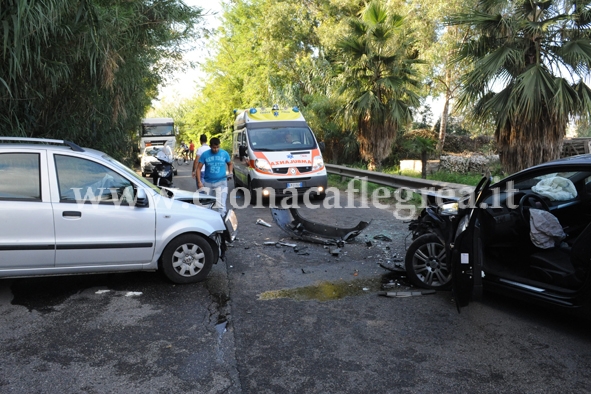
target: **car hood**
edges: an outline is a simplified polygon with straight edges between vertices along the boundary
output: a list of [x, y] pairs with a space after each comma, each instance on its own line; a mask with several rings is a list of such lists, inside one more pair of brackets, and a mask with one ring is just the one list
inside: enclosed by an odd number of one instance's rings
[[[193, 196], [188, 202], [182, 199], [169, 197], [171, 191], [162, 189], [160, 195], [156, 194], [152, 196], [157, 216], [156, 225], [156, 231], [161, 237], [168, 238], [173, 238], [180, 234], [188, 232], [196, 232], [204, 234], [207, 236], [217, 232], [222, 232], [227, 229], [224, 220], [219, 213], [208, 206], [193, 202]], [[197, 200], [199, 199], [199, 194], [195, 193]], [[176, 195], [180, 196], [181, 192]], [[193, 193], [188, 193], [192, 196]]]
[[197, 205], [201, 205], [210, 206], [214, 204], [216, 200], [214, 196], [211, 196], [202, 192], [192, 191], [183, 190], [178, 188], [174, 188], [162, 187], [163, 191], [167, 193], [168, 197], [180, 201], [190, 203]]

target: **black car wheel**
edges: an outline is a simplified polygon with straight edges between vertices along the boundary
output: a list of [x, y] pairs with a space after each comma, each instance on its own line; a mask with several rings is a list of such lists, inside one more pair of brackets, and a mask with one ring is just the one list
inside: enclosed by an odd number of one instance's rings
[[405, 264], [408, 279], [415, 286], [428, 289], [443, 290], [448, 290], [451, 286], [451, 267], [448, 267], [445, 261], [445, 247], [435, 234], [424, 234], [413, 241], [406, 253]]
[[163, 253], [161, 261], [161, 267], [166, 277], [174, 283], [182, 284], [198, 282], [205, 280], [212, 267], [214, 253], [209, 243], [201, 236], [188, 234], [179, 236], [168, 244]]

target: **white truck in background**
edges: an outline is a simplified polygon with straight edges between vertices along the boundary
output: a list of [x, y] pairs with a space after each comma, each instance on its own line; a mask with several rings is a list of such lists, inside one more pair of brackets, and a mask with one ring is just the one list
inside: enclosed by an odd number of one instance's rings
[[140, 139], [139, 145], [140, 155], [142, 155], [146, 147], [152, 146], [153, 147], [164, 147], [165, 144], [169, 146], [173, 152], [175, 152], [176, 146], [176, 132], [173, 118], [147, 118], [142, 119], [140, 131], [139, 135]]

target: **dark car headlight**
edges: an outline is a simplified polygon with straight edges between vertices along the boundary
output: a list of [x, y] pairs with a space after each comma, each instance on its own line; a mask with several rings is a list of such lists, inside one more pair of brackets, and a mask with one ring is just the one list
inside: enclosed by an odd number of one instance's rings
[[439, 213], [443, 215], [457, 215], [459, 211], [459, 204], [458, 202], [454, 202], [452, 203], [448, 203], [442, 204], [439, 208]]

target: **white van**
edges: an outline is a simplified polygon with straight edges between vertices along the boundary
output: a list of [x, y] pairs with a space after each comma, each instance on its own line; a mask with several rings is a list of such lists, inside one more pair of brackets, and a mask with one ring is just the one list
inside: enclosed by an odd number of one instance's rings
[[308, 191], [313, 198], [324, 199], [327, 185], [327, 174], [319, 144], [298, 108], [280, 108], [275, 104], [272, 108], [251, 108], [246, 110], [234, 111], [237, 115], [234, 126], [233, 147], [234, 179], [237, 184], [248, 188], [251, 192], [251, 197], [256, 198], [255, 189], [262, 188], [262, 196], [267, 197], [273, 193], [277, 196], [292, 196], [294, 188], [300, 196]]

